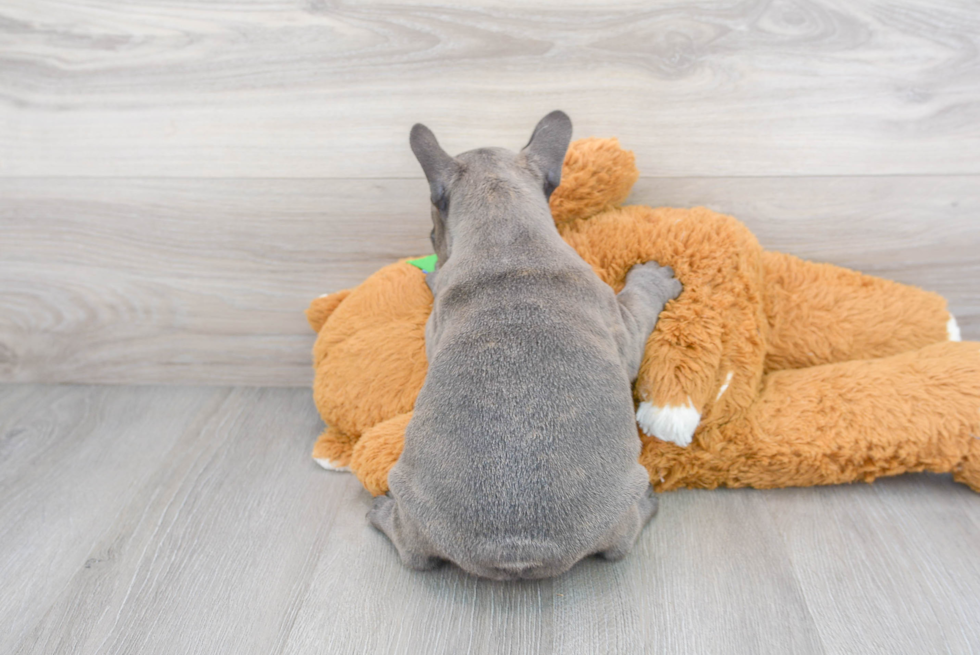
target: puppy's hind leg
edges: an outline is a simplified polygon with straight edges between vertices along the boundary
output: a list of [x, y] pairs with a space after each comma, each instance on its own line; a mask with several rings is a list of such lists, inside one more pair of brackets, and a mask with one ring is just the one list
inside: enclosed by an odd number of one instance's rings
[[649, 485], [645, 493], [641, 496], [609, 534], [603, 549], [596, 553], [597, 556], [610, 561], [617, 561], [623, 559], [632, 549], [639, 535], [644, 527], [656, 513], [658, 508], [658, 497]]
[[419, 570], [425, 570], [437, 568], [443, 561], [431, 553], [427, 541], [410, 522], [405, 521], [400, 514], [397, 502], [388, 495], [376, 497], [372, 509], [368, 512], [367, 517], [371, 524], [386, 535], [395, 547], [402, 561], [407, 567]]

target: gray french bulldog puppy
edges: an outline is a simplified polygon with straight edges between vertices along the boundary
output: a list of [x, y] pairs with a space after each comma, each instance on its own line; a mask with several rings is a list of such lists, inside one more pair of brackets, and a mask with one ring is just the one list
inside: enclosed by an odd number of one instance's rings
[[625, 556], [658, 506], [645, 469], [638, 463], [639, 447], [632, 390], [647, 340], [665, 303], [682, 291], [670, 268], [651, 262], [634, 265], [621, 292], [616, 295], [558, 234], [547, 201], [558, 184], [573, 126], [565, 113], [555, 110], [539, 122], [525, 148], [518, 153], [499, 148], [481, 148], [452, 157], [442, 150], [432, 132], [420, 123], [412, 128], [410, 142], [430, 185], [438, 269], [426, 277], [435, 299], [425, 334], [428, 371], [405, 434], [403, 454], [388, 476], [390, 494], [377, 498], [368, 519], [391, 539], [405, 565], [424, 570], [447, 560], [478, 576], [501, 580], [548, 577], [562, 573], [586, 556], [597, 555], [613, 561]]

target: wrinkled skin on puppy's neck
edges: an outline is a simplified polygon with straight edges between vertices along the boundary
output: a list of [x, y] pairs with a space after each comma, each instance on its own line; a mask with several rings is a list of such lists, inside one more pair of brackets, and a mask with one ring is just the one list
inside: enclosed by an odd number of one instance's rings
[[442, 196], [432, 208], [433, 229], [432, 240], [441, 268], [447, 265], [455, 255], [469, 259], [495, 257], [510, 265], [519, 265], [520, 255], [528, 244], [546, 242], [554, 247], [561, 241], [551, 215], [545, 190], [545, 175], [526, 153], [515, 153], [502, 148], [483, 148], [463, 153], [455, 158], [457, 164]]

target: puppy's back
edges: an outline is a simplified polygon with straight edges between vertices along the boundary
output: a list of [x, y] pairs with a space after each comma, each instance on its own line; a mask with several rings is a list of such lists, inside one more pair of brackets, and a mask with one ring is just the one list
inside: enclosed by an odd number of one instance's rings
[[615, 307], [615, 296], [580, 259], [536, 269], [517, 267], [476, 271], [441, 290], [437, 309], [453, 316], [440, 334], [439, 343], [405, 437], [405, 450], [388, 480], [392, 491], [433, 543], [453, 561], [470, 560], [473, 566], [506, 565], [525, 570], [537, 562], [577, 561], [619, 519], [647, 485], [646, 475], [637, 463], [639, 448], [633, 412], [631, 385], [609, 319]]

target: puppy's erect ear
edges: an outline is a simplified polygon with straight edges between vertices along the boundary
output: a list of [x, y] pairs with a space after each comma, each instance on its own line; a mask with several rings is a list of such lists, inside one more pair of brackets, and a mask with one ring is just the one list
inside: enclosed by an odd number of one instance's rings
[[431, 130], [422, 124], [415, 124], [412, 129], [410, 135], [410, 145], [422, 168], [430, 186], [432, 203], [444, 211], [449, 183], [455, 171], [457, 165], [454, 159], [441, 148]]
[[572, 131], [572, 125], [568, 116], [560, 110], [556, 110], [545, 116], [536, 126], [529, 142], [522, 151], [545, 175], [544, 191], [547, 199], [551, 194], [560, 183], [563, 162], [571, 139]]

